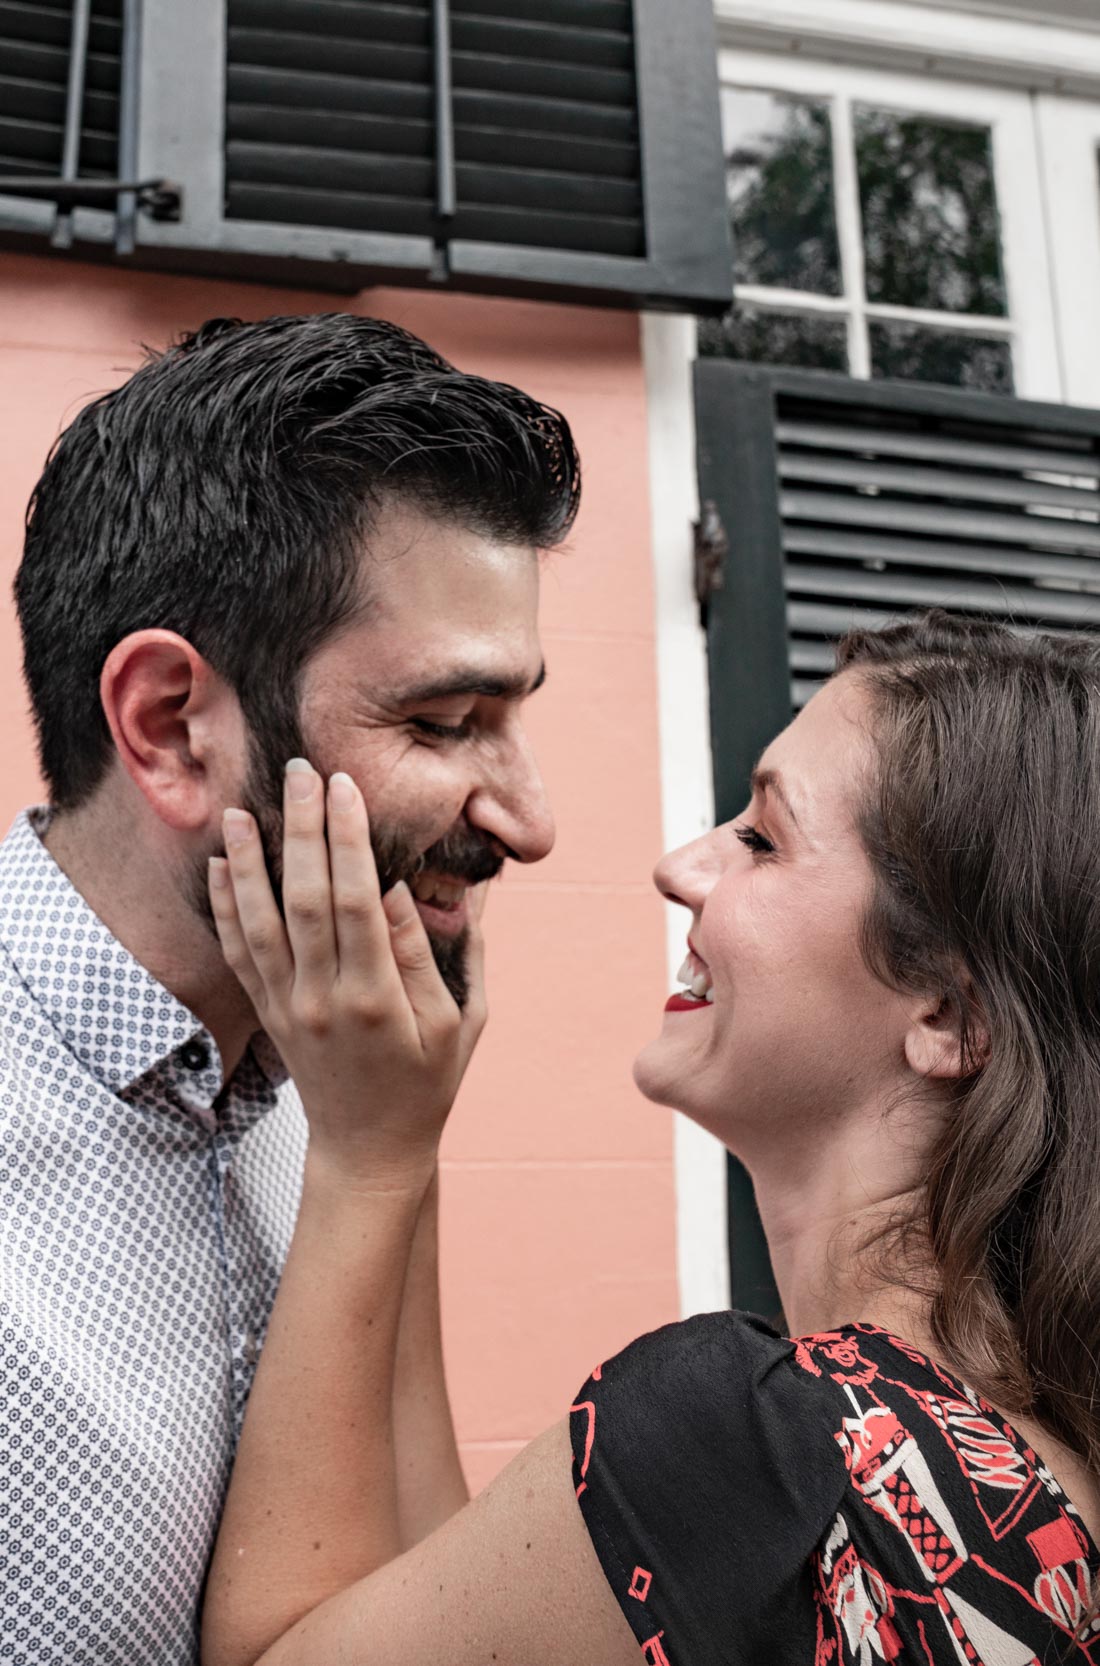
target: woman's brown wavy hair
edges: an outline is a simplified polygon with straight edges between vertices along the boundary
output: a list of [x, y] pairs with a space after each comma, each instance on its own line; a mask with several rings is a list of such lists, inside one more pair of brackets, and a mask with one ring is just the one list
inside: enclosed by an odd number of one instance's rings
[[852, 632], [838, 647], [838, 669], [856, 672], [870, 692], [877, 763], [860, 819], [876, 882], [863, 929], [864, 955], [874, 973], [896, 989], [941, 991], [959, 1017], [966, 1067], [929, 1160], [921, 1219], [908, 1224], [928, 1236], [934, 1268], [930, 1323], [937, 1343], [959, 1374], [1008, 1415], [1034, 1417], [1100, 1475], [1100, 638], [1021, 634], [1003, 625], [959, 620], [937, 610], [876, 632]]

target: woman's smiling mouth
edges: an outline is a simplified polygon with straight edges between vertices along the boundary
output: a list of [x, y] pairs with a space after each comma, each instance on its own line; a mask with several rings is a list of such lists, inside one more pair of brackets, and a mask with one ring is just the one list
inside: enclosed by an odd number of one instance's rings
[[677, 975], [677, 981], [684, 986], [683, 990], [672, 995], [666, 1004], [665, 1011], [688, 1011], [704, 1009], [713, 1003], [714, 995], [710, 971], [689, 940], [689, 952]]

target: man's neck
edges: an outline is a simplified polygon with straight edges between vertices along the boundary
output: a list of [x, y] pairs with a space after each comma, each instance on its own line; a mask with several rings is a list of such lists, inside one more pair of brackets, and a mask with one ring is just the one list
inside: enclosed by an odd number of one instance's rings
[[188, 900], [179, 862], [168, 847], [154, 847], [146, 833], [130, 826], [119, 806], [100, 795], [78, 810], [54, 816], [42, 839], [45, 847], [63, 873], [112, 934], [134, 958], [208, 1029], [219, 1049], [226, 1079], [232, 1074], [257, 1026], [252, 1007], [223, 961], [216, 937]]

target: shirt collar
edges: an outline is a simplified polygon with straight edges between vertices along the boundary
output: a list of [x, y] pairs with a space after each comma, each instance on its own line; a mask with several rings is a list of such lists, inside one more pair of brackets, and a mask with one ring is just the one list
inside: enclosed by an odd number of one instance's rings
[[[55, 862], [41, 840], [51, 817], [47, 806], [21, 812], [0, 847], [0, 937], [22, 982], [70, 1052], [111, 1092], [121, 1097], [148, 1100], [152, 1077], [163, 1076], [162, 1089], [204, 1122], [216, 1120], [213, 1104], [224, 1084], [221, 1060], [214, 1040], [200, 1021], [115, 938]], [[287, 1078], [280, 1057], [266, 1036], [255, 1037], [250, 1059], [272, 1090]]]

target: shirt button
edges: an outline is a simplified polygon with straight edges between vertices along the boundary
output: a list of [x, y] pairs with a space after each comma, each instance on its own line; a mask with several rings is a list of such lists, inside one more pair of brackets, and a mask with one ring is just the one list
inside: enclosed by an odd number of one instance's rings
[[259, 1352], [258, 1340], [256, 1334], [251, 1328], [244, 1332], [242, 1349], [244, 1359], [247, 1365], [252, 1366], [256, 1364]]
[[210, 1060], [209, 1051], [205, 1043], [197, 1039], [193, 1039], [183, 1046], [180, 1053], [180, 1059], [185, 1068], [191, 1071], [197, 1072], [208, 1067]]

